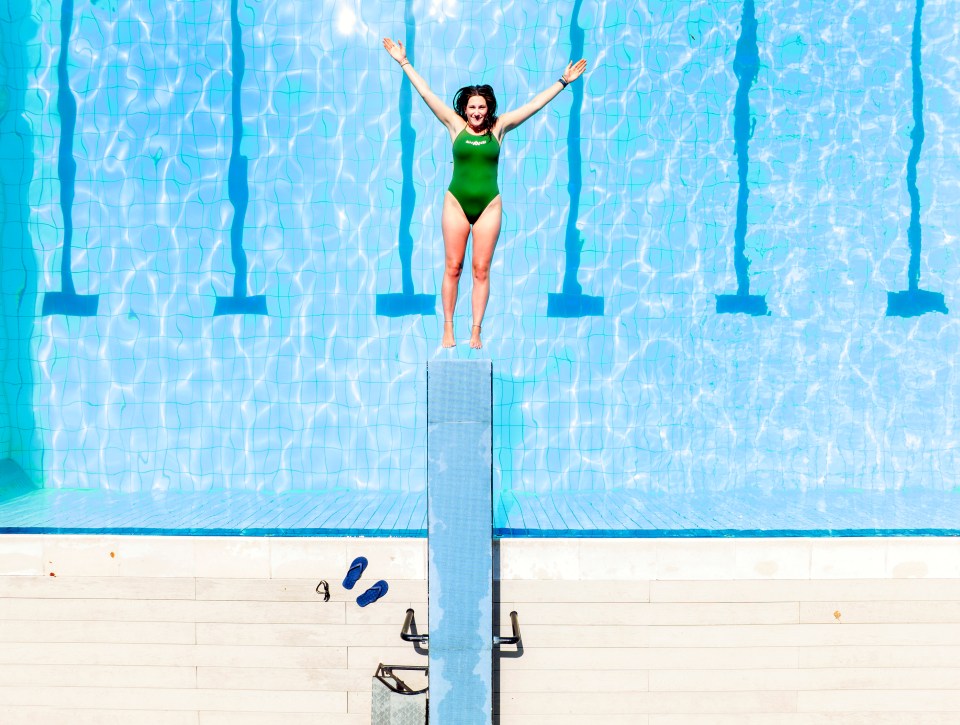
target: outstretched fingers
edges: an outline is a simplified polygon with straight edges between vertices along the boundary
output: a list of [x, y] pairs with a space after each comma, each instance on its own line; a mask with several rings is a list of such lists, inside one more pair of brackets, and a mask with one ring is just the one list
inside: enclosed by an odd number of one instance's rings
[[568, 83], [573, 81], [580, 77], [586, 68], [586, 61], [583, 58], [575, 63], [572, 61], [569, 62], [563, 74], [563, 77]]
[[569, 62], [567, 68], [564, 73], [564, 77], [568, 82], [572, 82], [581, 76], [587, 67], [586, 59], [581, 59], [575, 63], [573, 61]]
[[394, 42], [391, 38], [383, 38], [383, 46], [392, 57], [399, 62], [402, 62], [406, 55], [406, 53], [402, 41], [398, 41]]

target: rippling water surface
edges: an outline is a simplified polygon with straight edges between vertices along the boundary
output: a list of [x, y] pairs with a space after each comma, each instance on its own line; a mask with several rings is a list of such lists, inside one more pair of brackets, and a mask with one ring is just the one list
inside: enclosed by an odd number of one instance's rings
[[[570, 89], [504, 141], [500, 182], [506, 216], [494, 263], [483, 354], [494, 360], [498, 486], [519, 491], [632, 488], [683, 493], [749, 487], [952, 488], [960, 483], [957, 248], [960, 205], [960, 37], [951, 2], [925, 2], [922, 27], [926, 133], [918, 172], [923, 230], [922, 288], [944, 293], [951, 313], [886, 318], [886, 293], [907, 288], [909, 200], [905, 177], [912, 125], [910, 56], [914, 2], [759, 1], [757, 8], [760, 69], [752, 88], [747, 253], [752, 293], [765, 295], [770, 316], [717, 315], [716, 295], [736, 292], [733, 251], [738, 183], [733, 139], [734, 59], [742, 2], [584, 2], [579, 13], [589, 63], [581, 112], [580, 284], [604, 302], [604, 317], [548, 318], [547, 295], [562, 290], [569, 197]], [[149, 490], [421, 489], [425, 478], [425, 362], [441, 356], [439, 294], [443, 256], [439, 212], [452, 169], [449, 136], [415, 95], [411, 121], [415, 133], [412, 273], [417, 293], [438, 294], [437, 316], [377, 317], [376, 294], [402, 291], [398, 241], [402, 182], [399, 95], [402, 75], [379, 39], [405, 36], [404, 2], [239, 0], [245, 60], [241, 102], [250, 194], [244, 232], [251, 294], [267, 295], [269, 317], [212, 317], [216, 297], [233, 291], [230, 245], [231, 48], [229, 2], [77, 2], [69, 45], [71, 87], [77, 99], [74, 279], [78, 291], [101, 295], [97, 318], [38, 317], [33, 346], [40, 474], [48, 486]], [[467, 82], [491, 83], [504, 109], [523, 103], [556, 79], [569, 59], [573, 3], [414, 1], [416, 68], [446, 102]], [[60, 3], [35, 3], [25, 114], [33, 133], [30, 233], [37, 253], [39, 296], [59, 288], [63, 219], [59, 205], [57, 83]], [[469, 281], [465, 279], [455, 322], [462, 343], [469, 331]], [[476, 355], [461, 343], [452, 356]]]

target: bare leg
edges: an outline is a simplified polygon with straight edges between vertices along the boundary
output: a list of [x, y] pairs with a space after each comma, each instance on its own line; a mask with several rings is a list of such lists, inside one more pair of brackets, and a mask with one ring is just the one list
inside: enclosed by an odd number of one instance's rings
[[456, 345], [453, 327], [453, 318], [456, 305], [460, 275], [462, 270], [470, 226], [459, 204], [448, 191], [444, 198], [441, 220], [441, 224], [445, 253], [445, 267], [441, 290], [441, 297], [444, 319], [442, 346], [448, 348]]
[[481, 334], [481, 327], [489, 296], [489, 274], [492, 258], [500, 233], [502, 217], [502, 201], [498, 195], [487, 207], [473, 226], [473, 245], [472, 258], [473, 278], [472, 309], [473, 323], [470, 344], [472, 348], [478, 349], [482, 347]]

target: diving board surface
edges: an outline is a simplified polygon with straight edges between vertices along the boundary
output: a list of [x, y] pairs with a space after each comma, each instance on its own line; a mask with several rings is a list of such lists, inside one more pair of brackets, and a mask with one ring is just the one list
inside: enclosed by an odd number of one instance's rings
[[492, 540], [492, 365], [490, 361], [456, 361], [430, 361], [427, 371], [428, 424], [427, 453], [429, 592], [429, 722], [465, 725], [486, 725], [492, 722], [493, 553]]

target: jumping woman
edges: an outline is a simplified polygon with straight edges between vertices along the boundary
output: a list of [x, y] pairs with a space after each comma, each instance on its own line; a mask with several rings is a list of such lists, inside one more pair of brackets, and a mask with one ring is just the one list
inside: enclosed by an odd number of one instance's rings
[[446, 106], [430, 89], [408, 60], [402, 43], [385, 38], [382, 45], [398, 63], [429, 108], [448, 129], [453, 143], [453, 177], [444, 199], [441, 221], [445, 252], [445, 267], [441, 291], [444, 320], [442, 347], [454, 347], [453, 318], [468, 236], [473, 233], [473, 278], [471, 348], [482, 348], [481, 327], [489, 295], [489, 269], [501, 228], [502, 204], [497, 183], [497, 174], [500, 146], [506, 133], [522, 124], [558, 95], [567, 85], [580, 77], [586, 68], [586, 60], [569, 63], [561, 78], [521, 107], [497, 116], [497, 103], [490, 85], [467, 86], [457, 91], [453, 108]]

